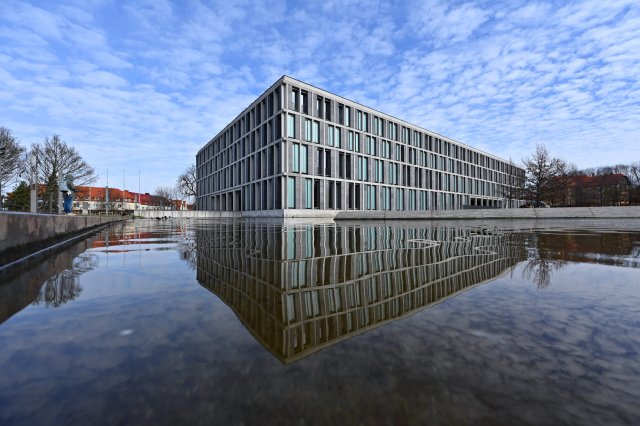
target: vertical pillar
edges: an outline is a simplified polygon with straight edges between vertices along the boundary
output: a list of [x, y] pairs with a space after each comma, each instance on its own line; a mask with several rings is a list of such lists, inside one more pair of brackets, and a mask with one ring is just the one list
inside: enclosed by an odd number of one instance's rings
[[61, 173], [58, 173], [58, 188], [57, 193], [58, 199], [57, 197], [58, 203], [58, 212], [60, 215], [63, 211], [63, 200], [62, 193], [60, 190], [60, 186], [62, 182], [62, 177]]

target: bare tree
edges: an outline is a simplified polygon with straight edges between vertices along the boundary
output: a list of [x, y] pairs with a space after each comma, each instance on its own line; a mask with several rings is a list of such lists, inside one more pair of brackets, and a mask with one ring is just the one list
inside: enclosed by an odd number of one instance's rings
[[522, 159], [526, 174], [525, 188], [530, 199], [538, 204], [549, 195], [551, 181], [556, 174], [556, 161], [550, 154], [544, 144], [538, 144], [534, 153], [529, 157]]
[[176, 183], [177, 189], [181, 195], [188, 199], [193, 200], [196, 196], [196, 168], [194, 164], [191, 164], [178, 178]]
[[571, 204], [570, 196], [570, 188], [573, 181], [578, 173], [576, 165], [561, 159], [555, 159], [555, 177], [552, 179], [551, 190], [553, 194], [554, 201], [564, 207]]
[[628, 173], [628, 177], [633, 185], [638, 186], [640, 185], [640, 161], [637, 161], [630, 164], [629, 167]]
[[3, 205], [3, 199], [2, 192], [9, 184], [15, 180], [24, 169], [23, 154], [24, 156], [25, 149], [19, 145], [17, 139], [12, 135], [10, 130], [0, 126], [0, 209]]
[[62, 140], [58, 135], [54, 134], [51, 138], [45, 137], [43, 144], [35, 144], [32, 148], [32, 153], [36, 156], [38, 164], [38, 182], [46, 184], [45, 198], [48, 198], [49, 211], [53, 211], [54, 204], [57, 204], [58, 177], [68, 174], [72, 175], [77, 185], [86, 185], [95, 182], [97, 178], [93, 167], [88, 164], [75, 149]]
[[176, 189], [172, 187], [166, 186], [158, 186], [155, 190], [153, 195], [154, 197], [154, 204], [164, 209], [173, 205], [172, 200], [176, 198]]

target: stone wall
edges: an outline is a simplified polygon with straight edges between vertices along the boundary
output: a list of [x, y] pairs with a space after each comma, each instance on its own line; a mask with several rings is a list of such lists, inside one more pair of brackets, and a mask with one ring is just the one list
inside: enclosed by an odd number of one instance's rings
[[32, 247], [41, 246], [46, 243], [63, 237], [67, 235], [75, 234], [106, 223], [124, 220], [120, 216], [73, 216], [8, 212], [0, 212], [0, 265], [4, 264], [7, 258], [16, 258], [17, 252], [28, 253]]

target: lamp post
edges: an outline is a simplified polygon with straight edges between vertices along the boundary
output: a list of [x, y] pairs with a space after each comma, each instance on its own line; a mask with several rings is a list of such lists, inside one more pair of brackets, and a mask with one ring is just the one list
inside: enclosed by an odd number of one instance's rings
[[109, 213], [109, 196], [108, 177], [108, 167], [107, 169], [106, 185], [105, 204], [105, 212], [107, 216]]
[[30, 213], [37, 213], [37, 159], [36, 155], [32, 152], [30, 159], [31, 172], [30, 205]]
[[[6, 147], [7, 146], [4, 145], [0, 146], [0, 164], [2, 164], [2, 170], [3, 168], [4, 170], [4, 164], [1, 163], [3, 163], [4, 159], [3, 158], [5, 155]], [[2, 186], [2, 176], [0, 176], [0, 211], [4, 210], [3, 209], [3, 205]]]

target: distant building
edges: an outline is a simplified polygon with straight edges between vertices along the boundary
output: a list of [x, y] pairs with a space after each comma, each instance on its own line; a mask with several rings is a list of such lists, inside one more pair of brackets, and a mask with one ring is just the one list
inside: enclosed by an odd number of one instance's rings
[[524, 171], [510, 162], [284, 75], [201, 149], [197, 154], [197, 192], [196, 203], [198, 210], [235, 211], [247, 216], [330, 216], [341, 210], [427, 210], [490, 207], [515, 207], [519, 203], [511, 196], [524, 180]]
[[108, 188], [108, 198], [107, 196], [107, 187], [77, 186], [77, 191], [75, 195], [73, 206], [73, 210], [78, 211], [85, 211], [89, 213], [106, 212], [108, 199], [108, 210], [116, 212], [132, 212], [137, 209], [140, 210], [156, 210], [160, 209], [169, 210], [187, 210], [187, 205], [186, 201], [180, 200], [169, 200], [163, 197], [155, 196], [148, 193], [137, 193], [125, 190], [124, 191], [116, 188]]
[[630, 204], [633, 187], [628, 177], [622, 174], [605, 174], [607, 175], [589, 176], [576, 176], [568, 178], [564, 183], [562, 177], [557, 178], [552, 185], [555, 189], [547, 202], [553, 206], [582, 207], [607, 206], [626, 206]]

